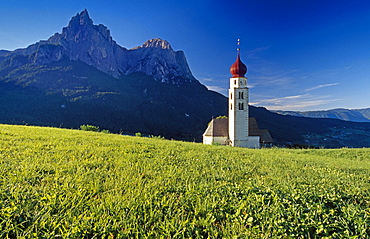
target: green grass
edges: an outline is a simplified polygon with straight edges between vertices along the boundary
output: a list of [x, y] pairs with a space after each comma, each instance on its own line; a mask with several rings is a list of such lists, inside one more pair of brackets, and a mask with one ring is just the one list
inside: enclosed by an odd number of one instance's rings
[[77, 130], [37, 127], [0, 125], [0, 238], [7, 238], [227, 238], [366, 238], [370, 236], [370, 149], [313, 149], [309, 150], [267, 149], [258, 150], [205, 145], [152, 138], [133, 137]]

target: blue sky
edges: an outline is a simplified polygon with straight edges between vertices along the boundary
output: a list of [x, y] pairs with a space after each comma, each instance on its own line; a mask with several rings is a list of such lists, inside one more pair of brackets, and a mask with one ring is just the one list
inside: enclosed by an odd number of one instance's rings
[[0, 49], [12, 50], [25, 47], [40, 40], [46, 39], [66, 26], [72, 17], [86, 8], [95, 24], [103, 24], [108, 27], [114, 40], [123, 47], [130, 48], [137, 46], [152, 38], [161, 38], [167, 40], [175, 50], [183, 50], [194, 76], [209, 88], [226, 95], [230, 77], [229, 68], [236, 58], [236, 40], [241, 38], [241, 58], [248, 68], [247, 78], [250, 89], [250, 103], [257, 106], [262, 106], [272, 110], [291, 110], [300, 111], [345, 108], [357, 109], [370, 107], [370, 1], [358, 0], [278, 0], [186, 0], [182, 1], [164, 0], [87, 1], [83, 0], [46, 1], [42, 0], [25, 1], [13, 0], [0, 0]]

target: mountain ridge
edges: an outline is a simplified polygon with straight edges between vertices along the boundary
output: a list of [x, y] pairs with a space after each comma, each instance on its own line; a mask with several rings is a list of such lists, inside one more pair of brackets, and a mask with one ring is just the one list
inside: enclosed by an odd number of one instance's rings
[[[36, 64], [46, 64], [55, 61], [60, 60], [62, 56], [66, 56], [71, 60], [80, 60], [116, 78], [135, 72], [140, 71], [144, 72], [148, 75], [152, 75], [157, 80], [169, 83], [185, 83], [180, 80], [188, 79], [189, 81], [196, 80], [192, 74], [186, 60], [184, 52], [180, 51], [174, 51], [168, 42], [158, 38], [149, 40], [142, 45], [129, 50], [119, 45], [113, 40], [107, 27], [101, 24], [95, 26], [86, 9], [73, 17], [67, 27], [62, 28], [62, 33], [56, 33], [47, 40], [43, 40], [24, 48], [9, 52], [4, 51], [0, 55], [3, 59], [11, 58], [16, 55], [30, 55], [34, 53], [34, 58], [29, 60]], [[53, 54], [53, 58], [43, 58], [51, 53]], [[44, 50], [48, 50], [45, 55]]]
[[168, 138], [195, 140], [199, 141], [208, 121], [214, 116], [226, 113], [227, 101], [225, 97], [218, 93], [210, 91], [193, 76], [182, 51], [174, 51], [168, 42], [158, 38], [149, 40], [137, 48], [128, 50], [116, 44], [110, 35], [109, 29], [102, 25], [94, 25], [86, 10], [72, 17], [67, 27], [62, 28], [62, 33], [56, 33], [47, 40], [40, 41], [25, 48], [12, 51], [2, 51], [0, 57], [0, 102], [2, 110], [0, 114], [0, 122], [6, 123], [59, 126], [70, 128], [77, 128], [82, 124], [92, 124], [111, 131], [130, 134], [140, 132], [147, 134], [162, 135]]
[[326, 110], [310, 111], [273, 111], [273, 112], [284, 115], [288, 115], [301, 117], [320, 118], [327, 118], [338, 119], [347, 121], [360, 122], [370, 122], [370, 108], [358, 109], [351, 109], [337, 108], [335, 109]]

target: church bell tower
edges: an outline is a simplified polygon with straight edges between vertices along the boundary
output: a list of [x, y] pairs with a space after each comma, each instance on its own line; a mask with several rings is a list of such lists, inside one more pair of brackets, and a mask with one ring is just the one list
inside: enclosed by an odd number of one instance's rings
[[[229, 117], [228, 115], [229, 123], [229, 141], [231, 146], [242, 147], [249, 147], [248, 136], [248, 121], [249, 115], [248, 102], [248, 98], [247, 77], [244, 76], [247, 72], [247, 68], [245, 64], [240, 60], [240, 50], [238, 47], [237, 52], [237, 56], [236, 60], [230, 68], [230, 72], [233, 76], [230, 78], [229, 99]], [[240, 43], [238, 39], [238, 46]]]

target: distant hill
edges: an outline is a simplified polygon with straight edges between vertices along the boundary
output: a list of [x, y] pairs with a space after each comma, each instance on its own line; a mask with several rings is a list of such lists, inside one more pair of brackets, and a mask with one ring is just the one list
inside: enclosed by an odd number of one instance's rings
[[316, 118], [300, 117], [287, 115], [283, 115], [272, 112], [262, 107], [250, 107], [250, 116], [258, 118], [258, 125], [262, 128], [268, 129], [278, 145], [293, 144], [291, 145], [297, 144], [308, 145], [318, 147], [338, 148], [341, 147], [370, 147], [370, 123], [366, 122], [355, 122], [324, 118]]
[[303, 112], [299, 111], [272, 111], [280, 114], [285, 115], [289, 115], [302, 117], [321, 118], [326, 118], [339, 119], [348, 121], [361, 122], [370, 122], [370, 108], [362, 109], [343, 109], [339, 108], [341, 109], [335, 109], [320, 111], [307, 111]]
[[[130, 49], [119, 46], [111, 37], [108, 28], [102, 25], [94, 25], [86, 10], [73, 17], [61, 33], [57, 33], [46, 40], [40, 41], [25, 48], [12, 51], [0, 50], [0, 123], [39, 125], [69, 128], [77, 128], [83, 124], [91, 124], [115, 133], [132, 134], [138, 132], [149, 135], [158, 135], [175, 139], [200, 142], [204, 131], [212, 118], [222, 115], [227, 115], [227, 98], [219, 93], [209, 90], [193, 76], [182, 51], [174, 51], [168, 42], [159, 38], [146, 41], [143, 45]], [[273, 113], [265, 109], [250, 106], [250, 117], [256, 117], [259, 127], [269, 130], [277, 145], [291, 145], [298, 144], [329, 147], [370, 147], [369, 135], [370, 123], [358, 123], [329, 119], [315, 119], [289, 116]]]
[[4, 55], [10, 52], [11, 51], [4, 50], [0, 50], [0, 56]]

